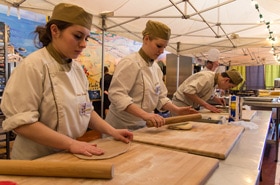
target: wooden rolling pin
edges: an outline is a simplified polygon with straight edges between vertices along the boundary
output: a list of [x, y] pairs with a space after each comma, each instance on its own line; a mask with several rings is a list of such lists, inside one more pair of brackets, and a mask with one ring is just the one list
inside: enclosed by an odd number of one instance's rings
[[[201, 119], [202, 117], [202, 115], [200, 114], [190, 114], [188, 115], [174, 116], [172, 117], [164, 118], [165, 120], [165, 124], [170, 124], [182, 122], [189, 121], [198, 120], [196, 119]], [[146, 122], [147, 127], [152, 127], [154, 126], [152, 122], [148, 121], [149, 122]]]
[[108, 163], [100, 162], [71, 162], [49, 161], [25, 160], [0, 160], [0, 175], [10, 175], [33, 176], [57, 177], [84, 178], [92, 178], [109, 179], [113, 179], [113, 165]]

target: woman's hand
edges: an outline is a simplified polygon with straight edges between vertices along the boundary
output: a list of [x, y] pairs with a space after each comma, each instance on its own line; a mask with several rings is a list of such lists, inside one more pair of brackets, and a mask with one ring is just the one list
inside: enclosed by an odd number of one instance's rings
[[147, 122], [149, 122], [150, 125], [151, 123], [154, 127], [158, 127], [157, 128], [162, 126], [165, 125], [165, 121], [163, 117], [157, 114], [151, 113], [147, 113], [144, 117], [143, 115], [143, 119]]
[[226, 106], [226, 102], [224, 98], [217, 98], [216, 101], [218, 103], [222, 105], [222, 106]]
[[117, 140], [118, 140], [122, 141], [126, 143], [128, 143], [133, 140], [133, 133], [129, 131], [126, 129], [116, 129], [116, 133], [115, 135], [111, 135]]
[[219, 109], [216, 107], [209, 104], [208, 104], [205, 106], [204, 107], [212, 112], [217, 113], [221, 113], [222, 111], [223, 110]]
[[81, 141], [73, 140], [74, 141], [70, 144], [69, 151], [70, 153], [77, 154], [81, 154], [87, 156], [97, 155], [101, 155], [105, 153], [104, 152], [102, 149], [98, 148], [96, 144], [92, 143], [89, 143]]
[[215, 102], [223, 106], [226, 106], [226, 102], [224, 98], [216, 97], [216, 95], [213, 99]]
[[186, 106], [188, 107], [178, 107], [178, 109], [176, 113], [178, 114], [176, 115], [182, 115], [191, 114], [198, 113], [198, 111], [194, 109], [190, 106]]
[[[81, 154], [87, 156], [97, 155], [101, 155], [105, 152], [96, 145], [97, 144], [84, 142], [83, 141], [73, 140], [69, 147], [69, 152], [75, 154]], [[117, 140], [124, 141], [122, 142], [128, 143], [133, 140], [133, 133], [129, 131], [126, 129], [115, 129], [115, 131], [113, 135], [112, 136]]]
[[152, 113], [148, 113], [139, 107], [135, 104], [131, 104], [124, 110], [131, 114], [142, 119], [147, 122], [149, 122], [149, 124], [155, 127], [160, 127], [164, 125], [165, 123], [165, 122], [164, 118], [157, 114]]

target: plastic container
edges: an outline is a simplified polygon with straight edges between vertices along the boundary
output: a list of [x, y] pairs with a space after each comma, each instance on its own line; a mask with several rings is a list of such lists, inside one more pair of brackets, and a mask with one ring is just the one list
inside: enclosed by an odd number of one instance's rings
[[234, 121], [236, 117], [236, 106], [237, 108], [236, 103], [237, 105], [236, 101], [236, 97], [237, 96], [233, 95], [230, 97], [230, 101], [229, 104], [230, 102], [229, 107], [229, 115], [230, 113], [229, 118], [229, 122], [232, 121]]
[[235, 117], [236, 115], [236, 96], [233, 95], [231, 98], [230, 111], [231, 109], [231, 116]]
[[243, 107], [242, 109], [243, 103], [243, 97], [232, 95], [231, 95], [229, 99], [229, 122], [234, 121], [238, 121], [242, 119], [242, 111]]

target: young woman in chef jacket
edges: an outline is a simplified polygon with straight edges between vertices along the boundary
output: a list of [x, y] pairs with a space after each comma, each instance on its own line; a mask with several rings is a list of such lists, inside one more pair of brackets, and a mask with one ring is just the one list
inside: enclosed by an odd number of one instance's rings
[[111, 102], [108, 113], [106, 116], [106, 121], [116, 128], [126, 128], [131, 130], [135, 130], [146, 126], [146, 122], [151, 122], [156, 127], [164, 126], [165, 120], [159, 115], [154, 113], [154, 108], [163, 111], [169, 110], [177, 115], [196, 113], [196, 111], [189, 107], [178, 107], [172, 104], [172, 103], [167, 96], [167, 89], [162, 79], [163, 75], [161, 69], [155, 61], [159, 55], [163, 53], [166, 46], [167, 46], [171, 31], [169, 27], [160, 22], [150, 20], [146, 23], [146, 27], [143, 32], [143, 44], [140, 50], [124, 58], [117, 64], [109, 90], [109, 98]]
[[87, 128], [91, 128], [103, 133], [113, 136], [116, 139], [128, 143], [132, 138], [132, 133], [125, 129], [117, 130], [107, 123], [94, 111], [88, 95], [88, 82], [81, 66], [72, 59], [76, 59], [86, 46], [86, 42], [89, 36], [92, 22], [92, 15], [88, 13], [80, 7], [69, 4], [62, 3], [55, 6], [52, 16], [45, 27], [38, 26], [35, 32], [38, 34], [39, 43], [42, 48], [27, 56], [24, 60], [14, 71], [7, 83], [1, 104], [1, 108], [6, 118], [3, 124], [3, 128], [7, 131], [13, 130], [17, 135], [13, 146], [11, 159], [34, 159], [60, 151], [65, 150], [77, 154], [82, 154], [87, 156], [103, 154], [103, 150], [92, 144], [76, 140], [76, 138], [81, 136], [86, 132]]

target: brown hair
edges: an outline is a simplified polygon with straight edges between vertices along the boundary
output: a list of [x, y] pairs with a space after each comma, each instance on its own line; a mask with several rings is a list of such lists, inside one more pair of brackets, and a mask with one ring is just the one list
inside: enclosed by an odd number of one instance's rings
[[34, 43], [35, 47], [40, 48], [47, 46], [52, 40], [52, 36], [51, 34], [50, 27], [53, 23], [54, 24], [58, 27], [58, 29], [62, 31], [63, 30], [73, 25], [74, 24], [62, 21], [56, 20], [51, 20], [44, 26], [37, 26], [34, 32], [35, 36], [34, 37]]
[[229, 78], [230, 79], [229, 83], [235, 84], [234, 83], [231, 78], [230, 78], [226, 72], [222, 72], [221, 75], [221, 76], [225, 78]]
[[109, 72], [109, 68], [106, 66], [104, 66], [104, 73], [108, 73]]

